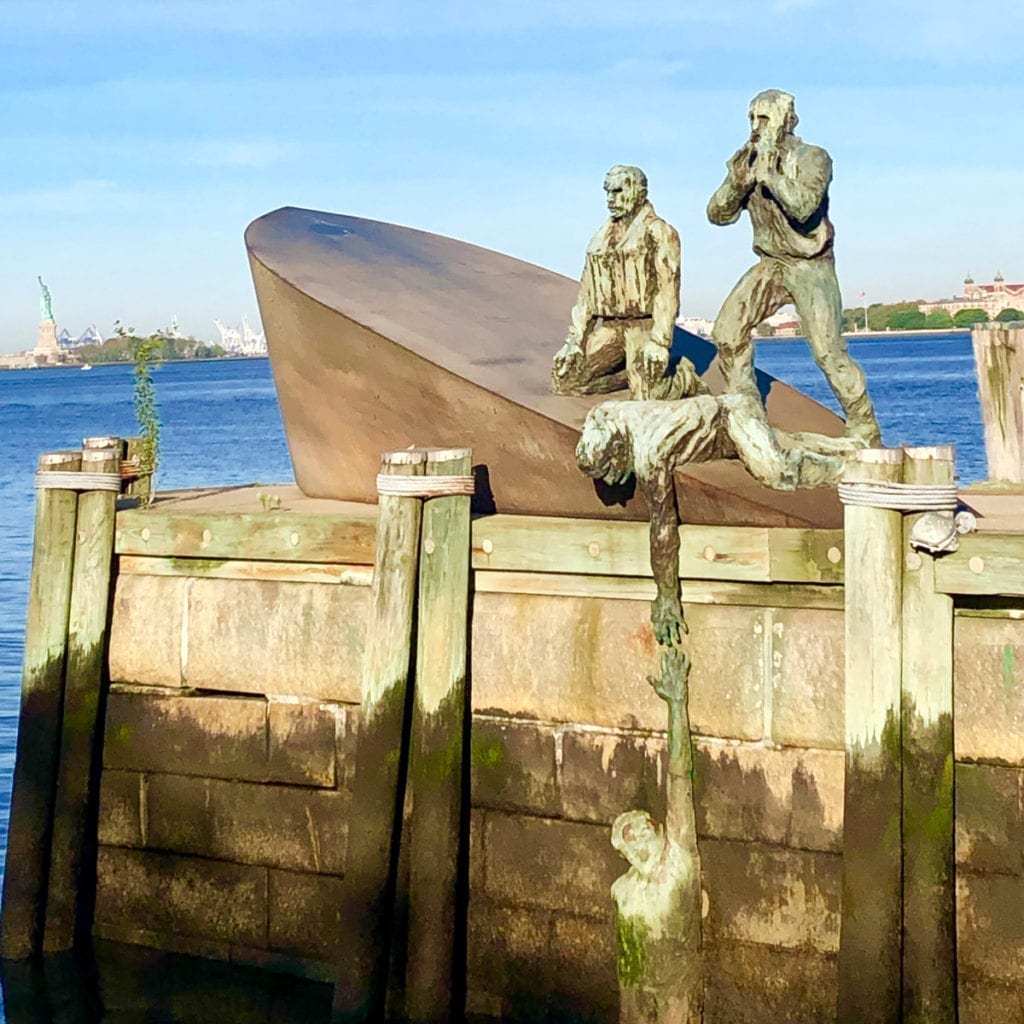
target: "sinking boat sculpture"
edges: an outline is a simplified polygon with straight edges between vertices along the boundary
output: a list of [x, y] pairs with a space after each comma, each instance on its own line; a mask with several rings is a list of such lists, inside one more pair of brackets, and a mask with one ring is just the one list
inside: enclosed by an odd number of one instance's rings
[[[570, 398], [548, 393], [551, 358], [562, 342], [578, 284], [566, 277], [510, 257], [435, 234], [345, 215], [283, 207], [256, 220], [246, 231], [246, 243], [297, 484], [309, 496], [373, 502], [380, 452], [415, 445], [469, 445], [473, 449], [477, 480], [476, 510], [565, 516], [646, 519], [648, 510], [630, 488], [610, 489], [583, 476], [576, 467], [575, 447], [586, 412], [604, 397]], [[759, 525], [840, 526], [842, 513], [833, 489], [781, 493], [758, 484], [737, 461], [689, 466], [676, 477], [682, 522]], [[819, 404], [762, 373], [759, 378], [771, 424], [784, 429], [840, 435], [843, 421]], [[689, 357], [715, 394], [722, 388], [711, 343], [677, 328], [673, 348]]]

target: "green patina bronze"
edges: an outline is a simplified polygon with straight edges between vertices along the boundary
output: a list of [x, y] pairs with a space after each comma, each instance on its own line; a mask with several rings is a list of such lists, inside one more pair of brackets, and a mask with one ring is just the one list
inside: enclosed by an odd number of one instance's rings
[[683, 357], [670, 373], [670, 353], [678, 311], [681, 276], [681, 248], [677, 231], [657, 215], [647, 196], [647, 177], [639, 167], [615, 164], [603, 180], [610, 217], [591, 239], [566, 341], [554, 357], [550, 390], [561, 395], [599, 394], [628, 389], [633, 399], [667, 399], [708, 392], [690, 360]]
[[758, 396], [753, 364], [754, 350], [751, 335], [755, 327], [786, 304], [793, 303], [812, 351], [847, 418], [847, 432], [874, 446], [881, 436], [860, 366], [849, 357], [841, 331], [842, 301], [834, 265], [834, 228], [828, 216], [832, 163], [825, 149], [805, 143], [793, 133], [798, 122], [792, 95], [778, 90], [767, 90], [756, 95], [749, 106], [750, 137], [728, 161], [726, 179], [708, 202], [707, 216], [714, 225], [731, 225], [745, 209], [750, 215], [759, 262], [744, 275], [726, 299], [716, 319], [713, 333], [727, 390]]
[[612, 885], [611, 893], [617, 909], [617, 970], [620, 993], [620, 1023], [627, 1024], [697, 1024], [703, 1019], [702, 902], [700, 860], [697, 845], [692, 779], [693, 758], [687, 707], [690, 658], [677, 647], [663, 650], [661, 677], [648, 680], [668, 706], [668, 765], [665, 826], [655, 823], [645, 810], [632, 810], [618, 816], [613, 824], [612, 845], [630, 862], [630, 869]]

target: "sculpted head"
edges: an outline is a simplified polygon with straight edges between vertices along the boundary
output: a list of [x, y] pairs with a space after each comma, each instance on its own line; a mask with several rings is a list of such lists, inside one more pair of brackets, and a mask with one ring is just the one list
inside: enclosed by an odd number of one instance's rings
[[768, 145], [777, 145], [785, 135], [792, 133], [799, 121], [794, 108], [794, 97], [790, 94], [777, 89], [763, 91], [755, 96], [751, 102], [749, 110], [751, 129], [751, 141], [755, 143], [762, 142]]
[[649, 875], [656, 869], [662, 858], [665, 846], [665, 839], [662, 827], [654, 822], [646, 811], [634, 810], [618, 815], [613, 824], [611, 841], [614, 848], [642, 875]]
[[603, 187], [606, 193], [608, 209], [613, 220], [617, 220], [634, 213], [647, 199], [647, 177], [640, 168], [629, 165], [614, 165], [606, 174]]
[[616, 403], [604, 403], [593, 408], [587, 415], [576, 450], [577, 463], [582, 472], [595, 479], [602, 479], [612, 487], [626, 482], [633, 471], [632, 462], [627, 434], [612, 412]]

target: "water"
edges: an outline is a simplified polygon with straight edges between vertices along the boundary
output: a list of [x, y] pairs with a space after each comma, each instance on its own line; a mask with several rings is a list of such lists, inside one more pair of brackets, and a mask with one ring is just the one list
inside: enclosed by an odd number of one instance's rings
[[[863, 367], [886, 445], [918, 445], [953, 444], [957, 445], [957, 471], [962, 484], [977, 481], [986, 477], [986, 462], [970, 333], [897, 335], [849, 341], [850, 353]], [[760, 341], [757, 345], [757, 366], [838, 412], [839, 407], [802, 338], [782, 341]]]
[[[137, 432], [132, 407], [132, 368], [127, 366], [95, 366], [91, 371], [51, 370], [0, 373], [0, 543], [0, 819], [0, 859], [4, 856], [20, 686], [20, 669], [34, 505], [33, 475], [40, 452], [78, 446], [83, 436], [110, 434], [128, 436]], [[159, 489], [260, 482], [279, 483], [293, 479], [268, 361], [262, 360], [166, 363], [154, 375], [163, 429]], [[850, 351], [865, 369], [886, 444], [957, 444], [959, 476], [965, 482], [985, 477], [985, 459], [969, 334], [878, 337], [851, 342]], [[838, 408], [802, 339], [758, 343], [757, 365], [831, 407]]]
[[[0, 580], [0, 838], [5, 856], [7, 819], [20, 689], [20, 669], [34, 513], [33, 477], [40, 452], [79, 446], [84, 436], [114, 434], [127, 437], [138, 433], [132, 406], [132, 367], [99, 365], [87, 372], [71, 369], [0, 372]], [[227, 360], [207, 362], [176, 362], [160, 366], [154, 374], [162, 425], [160, 489], [256, 482], [285, 482], [293, 478], [268, 360]]]

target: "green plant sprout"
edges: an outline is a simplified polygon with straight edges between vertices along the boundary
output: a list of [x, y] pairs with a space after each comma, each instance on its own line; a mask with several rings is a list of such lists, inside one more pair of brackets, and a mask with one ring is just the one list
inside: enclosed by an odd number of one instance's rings
[[[133, 391], [134, 409], [142, 440], [139, 456], [139, 476], [149, 475], [151, 479], [146, 504], [151, 504], [155, 490], [154, 484], [159, 462], [161, 424], [152, 373], [152, 367], [158, 357], [162, 341], [157, 337], [134, 339], [132, 347], [134, 358]], [[131, 334], [130, 328], [125, 334]]]

